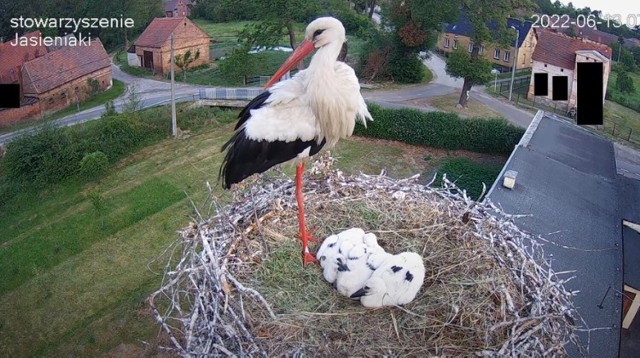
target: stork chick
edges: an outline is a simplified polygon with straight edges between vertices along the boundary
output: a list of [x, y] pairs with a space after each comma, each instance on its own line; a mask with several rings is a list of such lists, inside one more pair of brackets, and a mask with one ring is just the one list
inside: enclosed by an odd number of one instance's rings
[[348, 253], [346, 257], [346, 269], [338, 271], [336, 279], [336, 288], [340, 294], [349, 297], [354, 293], [359, 290], [370, 277], [373, 272], [367, 265], [367, 260], [369, 256], [367, 245], [360, 243], [354, 246]]
[[351, 295], [351, 298], [360, 298], [362, 305], [371, 308], [376, 307], [400, 305], [406, 304], [412, 301], [416, 296], [423, 283], [425, 275], [425, 270], [423, 260], [421, 256], [415, 253], [410, 252], [406, 252], [394, 256], [385, 261], [371, 276], [365, 283], [363, 287]]

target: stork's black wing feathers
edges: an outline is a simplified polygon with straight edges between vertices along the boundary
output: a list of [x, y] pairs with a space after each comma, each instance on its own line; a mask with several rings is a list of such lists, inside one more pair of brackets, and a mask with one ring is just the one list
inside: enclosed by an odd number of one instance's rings
[[271, 94], [269, 91], [265, 91], [260, 94], [252, 99], [241, 111], [238, 117], [239, 119], [235, 127], [235, 130], [239, 129], [251, 116], [251, 110], [256, 109], [262, 107]]
[[325, 144], [325, 139], [319, 145], [316, 140], [307, 141], [297, 140], [288, 142], [282, 141], [274, 141], [256, 140], [248, 138], [242, 125], [251, 117], [251, 110], [261, 108], [271, 93], [266, 91], [255, 97], [240, 113], [238, 122], [235, 127], [236, 131], [230, 140], [223, 145], [221, 151], [228, 150], [221, 166], [219, 175], [223, 180], [223, 187], [229, 189], [232, 184], [240, 182], [251, 175], [257, 173], [261, 173], [276, 165], [293, 159], [309, 147], [309, 156], [317, 154]]

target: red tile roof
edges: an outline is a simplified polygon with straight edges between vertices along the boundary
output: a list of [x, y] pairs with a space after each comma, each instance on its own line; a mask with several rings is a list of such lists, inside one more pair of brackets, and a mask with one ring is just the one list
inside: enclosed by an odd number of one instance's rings
[[179, 25], [185, 21], [190, 21], [183, 17], [166, 17], [164, 18], [155, 18], [144, 31], [140, 36], [135, 43], [136, 46], [153, 47], [158, 48], [162, 47], [164, 43], [168, 41], [171, 34], [176, 28]]
[[574, 69], [576, 52], [580, 50], [594, 50], [611, 60], [611, 49], [609, 46], [574, 38], [561, 34], [546, 30], [541, 30], [537, 31], [538, 41], [532, 57], [533, 60], [572, 70]]
[[579, 37], [583, 38], [603, 44], [608, 45], [618, 42], [618, 36], [613, 34], [608, 33], [589, 27], [579, 27], [576, 25], [572, 25], [575, 34]]
[[[26, 62], [46, 54], [48, 49], [43, 45], [27, 46], [14, 46], [10, 44], [15, 41], [15, 37], [13, 39], [4, 43], [0, 44], [0, 83], [18, 83], [20, 70], [21, 66]], [[40, 38], [42, 34], [38, 31], [30, 32], [20, 37], [35, 38]]]
[[107, 67], [111, 67], [111, 61], [101, 42], [98, 38], [93, 38], [90, 45], [66, 46], [60, 49], [25, 63], [23, 66], [22, 71], [24, 86], [24, 93], [43, 93], [60, 86], [68, 82]]

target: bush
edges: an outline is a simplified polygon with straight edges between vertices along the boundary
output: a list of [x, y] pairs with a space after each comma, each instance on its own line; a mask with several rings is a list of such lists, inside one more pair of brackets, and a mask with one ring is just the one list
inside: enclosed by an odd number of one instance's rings
[[42, 184], [52, 184], [79, 174], [81, 161], [85, 153], [100, 151], [110, 160], [115, 161], [141, 147], [146, 143], [168, 134], [168, 127], [161, 124], [162, 118], [154, 118], [142, 123], [137, 123], [140, 119], [137, 113], [123, 115], [116, 115], [80, 126], [44, 130], [33, 135], [21, 137], [7, 144], [7, 153], [3, 159], [3, 165], [10, 180], [16, 182], [26, 182]]
[[21, 137], [7, 144], [7, 152], [3, 160], [6, 170], [7, 177], [14, 182], [24, 182], [47, 183], [60, 181], [77, 173], [80, 156], [77, 151], [77, 146], [65, 130], [48, 128], [34, 135]]
[[395, 82], [404, 83], [419, 83], [425, 78], [425, 69], [421, 60], [415, 54], [392, 54], [389, 64], [389, 71]]
[[635, 92], [635, 89], [633, 81], [626, 71], [619, 71], [617, 75], [616, 82], [616, 88], [622, 92], [628, 94]]
[[99, 151], [95, 151], [84, 156], [80, 162], [79, 167], [79, 171], [82, 176], [87, 179], [94, 179], [104, 174], [108, 168], [109, 162], [108, 158], [103, 152]]
[[506, 154], [511, 152], [524, 133], [523, 129], [512, 125], [502, 118], [494, 118], [486, 119], [482, 118], [462, 119], [457, 114], [444, 112], [423, 112], [411, 109], [385, 109], [373, 104], [369, 104], [369, 109], [375, 121], [367, 124], [366, 128], [360, 124], [356, 126], [355, 134], [363, 136], [393, 140], [415, 145], [422, 145], [453, 150], [463, 149], [477, 152]]

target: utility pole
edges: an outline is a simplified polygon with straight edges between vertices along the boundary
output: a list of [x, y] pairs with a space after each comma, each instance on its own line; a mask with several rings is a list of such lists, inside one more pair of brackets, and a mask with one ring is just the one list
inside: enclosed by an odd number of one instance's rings
[[170, 58], [171, 66], [170, 70], [171, 74], [171, 118], [172, 134], [175, 139], [177, 136], [177, 128], [175, 100], [174, 81], [174, 34], [172, 33], [170, 37]]
[[516, 30], [515, 51], [515, 56], [513, 61], [512, 72], [510, 88], [509, 93], [509, 100], [510, 102], [512, 98], [513, 84], [514, 84], [515, 72], [517, 64], [518, 54], [519, 30], [513, 26], [510, 27]]

